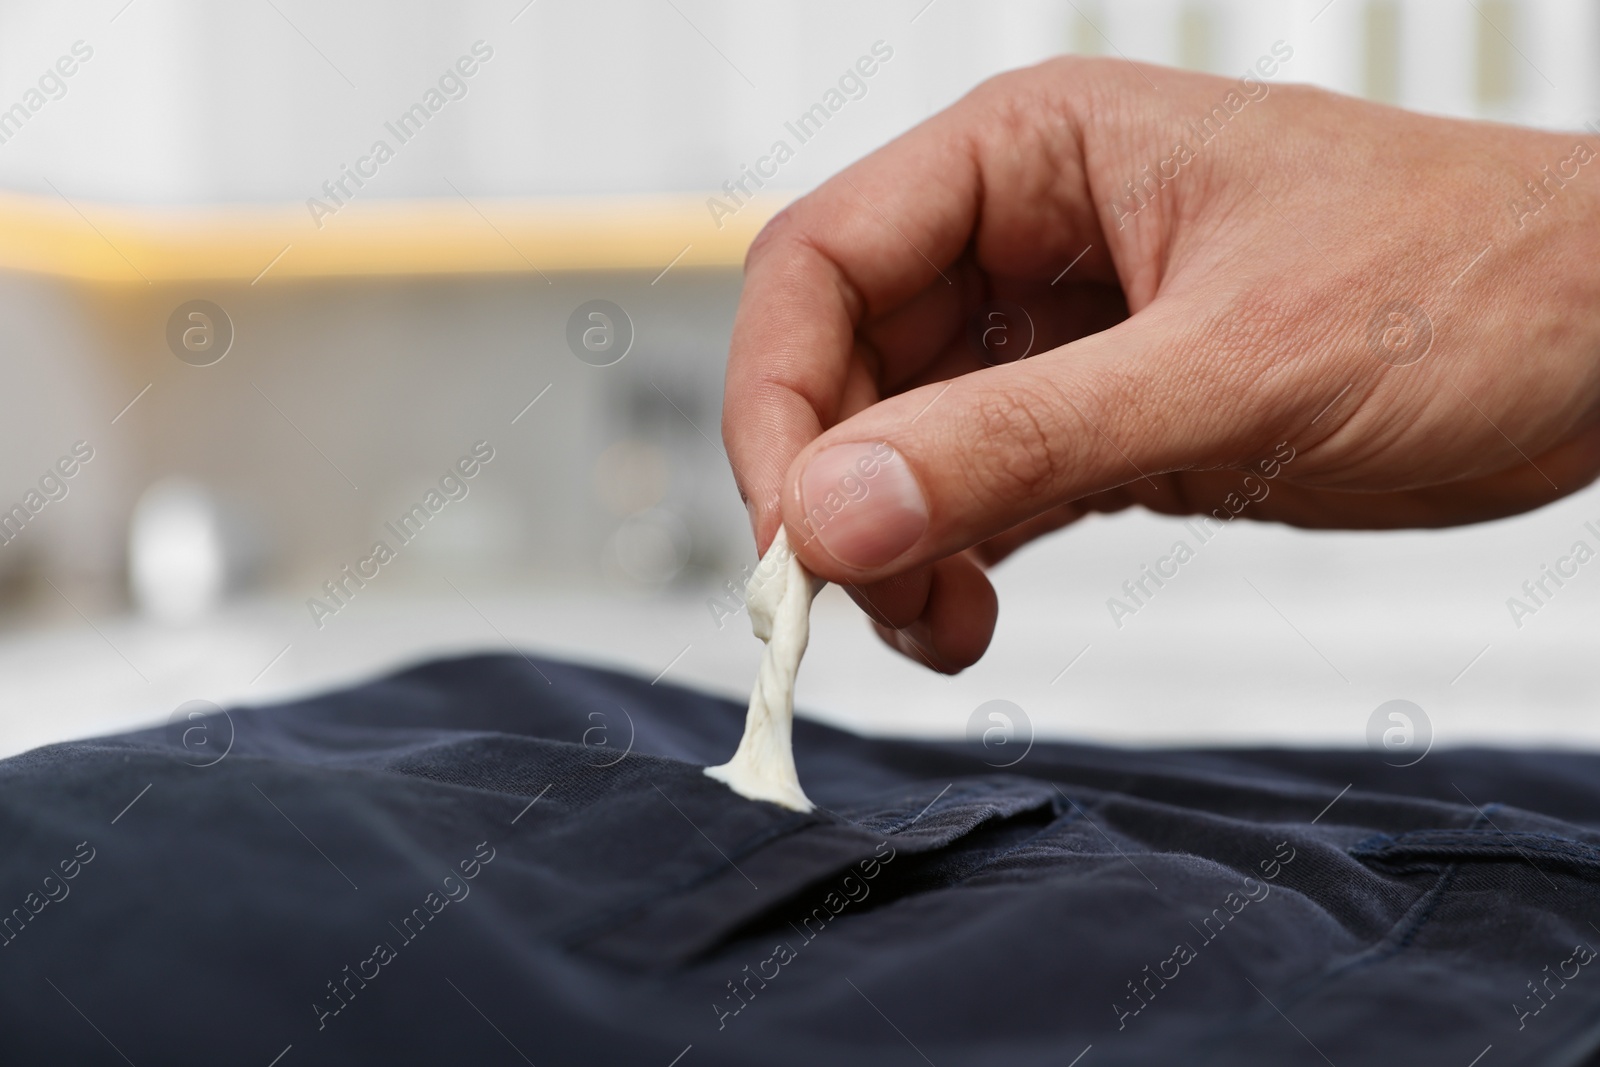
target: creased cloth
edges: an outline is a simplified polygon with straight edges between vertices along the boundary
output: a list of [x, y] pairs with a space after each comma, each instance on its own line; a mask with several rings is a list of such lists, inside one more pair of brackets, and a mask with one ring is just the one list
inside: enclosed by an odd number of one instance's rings
[[793, 736], [814, 812], [746, 802], [702, 770], [734, 746], [746, 722], [744, 705], [642, 678], [531, 656], [486, 655], [429, 663], [353, 688], [167, 728], [54, 745], [0, 762], [0, 1064], [21, 1065], [392, 1064], [559, 1065], [1064, 1067], [1405, 1065], [1477, 1067], [1594, 1065], [1600, 1025], [1600, 755], [1574, 752], [1435, 750], [1414, 767], [1393, 768], [1368, 751], [1132, 750], [1041, 741], [1005, 771], [980, 743], [863, 738], [800, 718]]

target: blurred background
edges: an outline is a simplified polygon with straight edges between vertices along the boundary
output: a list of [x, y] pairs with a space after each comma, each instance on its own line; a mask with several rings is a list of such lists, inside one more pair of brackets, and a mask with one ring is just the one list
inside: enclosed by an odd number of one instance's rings
[[[1573, 129], [1600, 118], [1600, 7], [1591, 0], [930, 0], [739, 4], [726, 0], [387, 2], [97, 0], [91, 4], [0, 4], [0, 510], [0, 753], [165, 718], [188, 700], [255, 703], [357, 679], [428, 654], [513, 647], [569, 656], [745, 698], [761, 650], [730, 592], [753, 559], [745, 519], [720, 445], [721, 378], [745, 245], [782, 204], [998, 72], [1066, 52], [1114, 54], [1238, 76], [1281, 40], [1294, 51], [1277, 76], [1439, 113]], [[1026, 551], [997, 570], [1001, 624], [987, 659], [955, 680], [934, 676], [881, 647], [837, 589], [819, 598], [798, 700], [804, 713], [862, 731], [962, 736], [987, 701], [1008, 700], [1016, 734], [1146, 743], [1367, 744], [1369, 719], [1386, 700], [1412, 700], [1435, 742], [1595, 746], [1600, 563], [1582, 569], [1533, 615], [1514, 620], [1506, 602], [1580, 539], [1600, 547], [1600, 493], [1590, 490], [1530, 516], [1460, 531], [1366, 535], [1229, 524], [1138, 615], [1114, 623], [1105, 601], [1185, 534], [1180, 523], [1135, 513], [1091, 520]], [[781, 139], [793, 158], [763, 163]], [[820, 102], [828, 119], [795, 127]]]

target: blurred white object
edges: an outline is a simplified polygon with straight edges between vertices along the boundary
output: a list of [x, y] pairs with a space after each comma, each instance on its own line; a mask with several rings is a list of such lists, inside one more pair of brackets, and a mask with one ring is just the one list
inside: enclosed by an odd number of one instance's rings
[[688, 529], [677, 515], [665, 509], [655, 508], [629, 517], [618, 527], [611, 541], [612, 554], [622, 573], [635, 582], [648, 586], [662, 586], [678, 576], [690, 558], [692, 544]]
[[94, 450], [94, 461], [70, 481], [70, 494], [37, 515], [23, 534], [0, 546], [0, 587], [12, 582], [17, 573], [35, 567], [52, 581], [110, 582], [121, 571], [122, 519], [126, 506], [120, 487], [134, 452], [126, 445], [129, 420], [110, 426], [107, 421], [140, 390], [108, 367], [95, 319], [82, 301], [52, 280], [0, 273], [0, 343], [6, 384], [0, 395], [0, 506], [7, 510], [37, 486], [41, 474], [67, 455], [79, 439]]
[[133, 514], [129, 538], [129, 576], [133, 601], [142, 614], [165, 623], [180, 624], [194, 621], [212, 612], [220, 602], [227, 583], [227, 553], [221, 508], [206, 488], [186, 478], [167, 478], [152, 485], [141, 495]]

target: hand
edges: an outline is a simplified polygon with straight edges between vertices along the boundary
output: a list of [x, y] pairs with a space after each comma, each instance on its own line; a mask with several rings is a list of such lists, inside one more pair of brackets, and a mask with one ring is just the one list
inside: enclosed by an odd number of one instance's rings
[[[1085, 514], [1138, 504], [1165, 514], [1208, 513], [1248, 498], [1239, 515], [1312, 527], [1427, 527], [1479, 521], [1535, 508], [1590, 483], [1600, 465], [1600, 138], [1425, 117], [1304, 87], [1222, 79], [1111, 60], [1065, 58], [999, 77], [799, 200], [774, 219], [750, 248], [727, 374], [723, 436], [762, 551], [782, 520], [808, 569], [847, 588], [891, 645], [936, 669], [953, 673], [976, 661], [989, 643], [998, 606], [982, 567]], [[1035, 338], [1028, 359], [990, 366], [1003, 345], [982, 346], [985, 306], [998, 299], [1024, 309]], [[1029, 323], [1013, 312], [1001, 340], [1024, 340]]]

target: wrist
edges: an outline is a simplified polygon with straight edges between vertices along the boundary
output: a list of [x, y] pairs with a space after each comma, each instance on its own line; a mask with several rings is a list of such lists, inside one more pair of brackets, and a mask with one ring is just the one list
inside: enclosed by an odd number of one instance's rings
[[1495, 187], [1505, 192], [1491, 214], [1494, 221], [1486, 237], [1490, 239], [1479, 268], [1458, 279], [1462, 299], [1477, 318], [1499, 336], [1508, 349], [1541, 361], [1567, 385], [1563, 397], [1545, 399], [1564, 412], [1554, 420], [1572, 430], [1600, 425], [1600, 122], [1599, 118], [1583, 128], [1559, 132], [1524, 130], [1499, 144], [1514, 149], [1503, 168], [1497, 168]]
[[1545, 134], [1534, 139], [1530, 151], [1521, 156], [1519, 172], [1521, 185], [1513, 188], [1506, 202], [1511, 224], [1519, 232], [1555, 223], [1564, 215], [1576, 212], [1586, 227], [1600, 221], [1600, 123], [1591, 123], [1589, 128], [1574, 132]]

